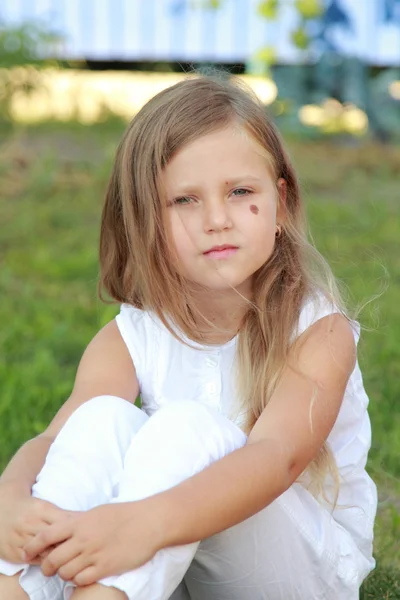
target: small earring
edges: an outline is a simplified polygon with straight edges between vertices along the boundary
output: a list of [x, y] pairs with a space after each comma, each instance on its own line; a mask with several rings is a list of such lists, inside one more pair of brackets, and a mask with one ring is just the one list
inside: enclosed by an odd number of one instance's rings
[[277, 225], [276, 228], [275, 236], [278, 237], [280, 237], [282, 231], [282, 227], [281, 225]]

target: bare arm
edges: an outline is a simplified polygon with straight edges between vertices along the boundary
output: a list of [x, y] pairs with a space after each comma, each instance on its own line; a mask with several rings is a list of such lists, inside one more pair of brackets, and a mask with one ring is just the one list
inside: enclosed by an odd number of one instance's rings
[[28, 557], [33, 558], [53, 545], [58, 545], [42, 563], [42, 571], [49, 576], [58, 571], [61, 577], [72, 580], [78, 585], [88, 585], [108, 575], [125, 572], [143, 565], [160, 549], [190, 543], [209, 537], [246, 519], [268, 505], [289, 487], [317, 454], [332, 428], [338, 415], [347, 383], [355, 363], [355, 343], [349, 323], [340, 314], [329, 318], [321, 319], [299, 338], [299, 353], [291, 353], [290, 367], [286, 368], [272, 398], [255, 425], [244, 447], [233, 452], [175, 487], [142, 500], [101, 506], [84, 513], [74, 514], [41, 531], [35, 538], [24, 547]]
[[[317, 322], [308, 332], [297, 359], [296, 369], [287, 368], [270, 402], [264, 410], [250, 434], [247, 444], [179, 485], [144, 501], [152, 504], [152, 515], [155, 520], [159, 519], [162, 538], [159, 547], [187, 544], [211, 536], [244, 520], [268, 505], [292, 484], [316, 455], [333, 427], [340, 408], [348, 379], [354, 367], [356, 354], [353, 335], [349, 323], [340, 314]], [[318, 392], [313, 405], [314, 391]], [[298, 375], [297, 370], [307, 376]], [[312, 413], [312, 427], [309, 419]]]
[[112, 321], [107, 325], [95, 336], [86, 349], [79, 365], [73, 390], [70, 396], [57, 413], [45, 431], [41, 434], [23, 445], [7, 466], [0, 480], [1, 484], [6, 483], [11, 485], [22, 494], [30, 495], [31, 488], [44, 463], [50, 446], [56, 436], [71, 414], [83, 403], [89, 399], [99, 395], [108, 394], [118, 396], [133, 403], [138, 394], [138, 384], [133, 364], [127, 349], [120, 335], [116, 322]]
[[[31, 488], [44, 463], [51, 444], [71, 414], [83, 403], [93, 397], [104, 394], [115, 395], [133, 403], [138, 393], [138, 385], [135, 370], [131, 359], [114, 320], [96, 335], [85, 350], [78, 369], [72, 393], [57, 413], [45, 431], [40, 435], [23, 445], [6, 468], [0, 480], [0, 558], [16, 563], [23, 562], [22, 549], [26, 543], [51, 523], [60, 518], [61, 509], [45, 501], [31, 497]], [[31, 564], [38, 563], [35, 558]]]

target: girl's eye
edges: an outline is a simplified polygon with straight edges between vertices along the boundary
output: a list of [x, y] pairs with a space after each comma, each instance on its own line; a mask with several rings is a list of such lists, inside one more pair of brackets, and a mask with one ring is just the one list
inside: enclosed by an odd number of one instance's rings
[[232, 191], [233, 195], [240, 197], [248, 195], [252, 193], [251, 190], [249, 190], [245, 188], [239, 188]]
[[182, 205], [188, 204], [192, 202], [192, 199], [189, 197], [179, 197], [174, 199], [173, 204]]

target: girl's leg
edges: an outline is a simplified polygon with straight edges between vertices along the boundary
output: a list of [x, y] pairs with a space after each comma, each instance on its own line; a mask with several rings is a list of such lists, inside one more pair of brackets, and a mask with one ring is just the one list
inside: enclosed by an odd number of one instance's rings
[[33, 488], [33, 495], [51, 502], [64, 509], [82, 511], [107, 503], [118, 493], [120, 480], [123, 472], [125, 455], [133, 438], [149, 418], [145, 413], [125, 400], [112, 396], [100, 396], [87, 401], [73, 413], [58, 435], [50, 450], [43, 468]]
[[[109, 502], [118, 492], [126, 452], [134, 436], [148, 419], [147, 415], [135, 406], [120, 398], [109, 396], [101, 396], [88, 401], [76, 410], [67, 421], [49, 450], [45, 465], [39, 475], [32, 491], [34, 496], [51, 502], [64, 509], [71, 510], [87, 510], [95, 506]], [[0, 572], [10, 576], [14, 575], [23, 569], [19, 582], [31, 599], [40, 600], [60, 600], [65, 583], [57, 576], [50, 578], [44, 577], [39, 568], [25, 565], [13, 565], [0, 559]], [[0, 598], [6, 597], [0, 580]]]
[[[73, 600], [92, 600], [93, 598], [96, 600], [127, 600], [127, 597], [125, 593], [113, 587], [109, 587], [99, 584], [95, 584], [84, 588], [76, 588], [72, 597]], [[171, 600], [191, 600], [186, 586], [183, 581], [171, 596]]]
[[72, 596], [73, 600], [93, 600], [91, 599], [100, 600], [127, 600], [127, 597], [125, 593], [118, 590], [116, 588], [106, 587], [100, 584], [96, 584], [81, 588], [77, 588], [74, 592]]
[[[216, 411], [196, 402], [190, 401], [177, 401], [166, 405], [150, 418], [133, 439], [125, 458], [125, 465], [118, 496], [112, 502], [123, 502], [139, 500], [163, 491], [176, 485], [200, 471], [213, 462], [245, 444], [246, 438], [243, 432], [230, 421]], [[157, 553], [152, 560], [141, 567], [121, 576], [109, 577], [99, 582], [105, 586], [116, 588], [124, 592], [129, 600], [168, 600], [182, 580], [198, 548], [198, 543], [188, 545], [164, 549]], [[72, 585], [68, 583], [64, 594], [67, 599], [77, 597], [72, 595]], [[182, 594], [183, 585], [172, 598], [187, 598], [187, 593]], [[96, 592], [91, 595], [88, 589], [86, 600], [97, 600]]]
[[0, 575], [0, 598], [7, 600], [29, 600], [28, 596], [22, 589], [19, 583], [19, 576], [17, 575], [12, 576]]
[[[268, 507], [244, 522], [200, 543], [165, 549], [157, 553], [153, 559], [138, 569], [116, 577], [110, 577], [100, 582], [104, 586], [124, 591], [128, 600], [176, 600], [179, 596], [175, 590], [184, 576], [191, 600], [266, 600], [302, 600], [306, 599], [331, 600], [357, 600], [361, 581], [370, 568], [347, 533], [338, 525], [327, 511], [300, 484], [295, 484]], [[134, 438], [127, 453], [119, 494], [115, 501], [139, 500], [178, 484], [230, 452], [244, 445], [246, 437], [233, 423], [215, 411], [196, 402], [173, 402], [163, 408], [146, 423]], [[82, 600], [98, 600], [97, 591], [102, 589], [96, 586], [93, 591], [88, 589]], [[104, 595], [104, 600], [115, 600], [110, 591], [110, 596]]]
[[340, 600], [358, 600], [360, 583], [371, 568], [361, 554], [347, 532], [338, 525], [327, 511], [299, 484], [295, 484], [268, 507], [245, 521], [217, 535], [202, 541], [185, 578], [191, 600], [242, 600], [247, 597], [253, 600]]

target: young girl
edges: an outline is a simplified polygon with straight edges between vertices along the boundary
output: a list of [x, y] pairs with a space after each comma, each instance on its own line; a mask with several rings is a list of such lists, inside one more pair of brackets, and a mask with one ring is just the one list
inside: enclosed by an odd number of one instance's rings
[[[296, 177], [277, 133], [259, 102], [237, 84], [214, 78], [193, 77], [158, 94], [134, 117], [119, 146], [103, 212], [100, 243], [101, 281], [106, 292], [122, 305], [120, 314], [94, 337], [82, 357], [72, 394], [44, 433], [25, 445], [7, 467], [0, 484], [0, 598], [15, 600], [127, 600], [357, 600], [361, 582], [373, 568], [372, 542], [377, 490], [364, 469], [371, 438], [368, 404], [356, 358], [359, 325], [347, 318], [328, 267], [307, 240]], [[142, 410], [133, 404], [140, 391]]]

